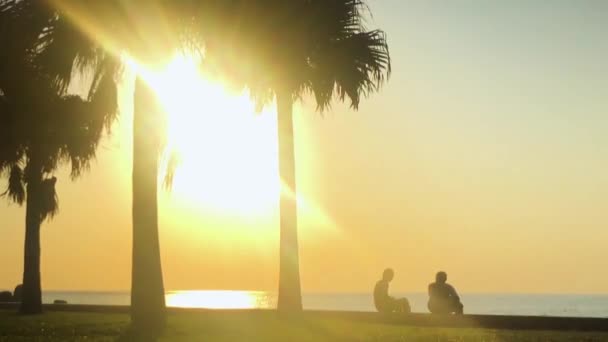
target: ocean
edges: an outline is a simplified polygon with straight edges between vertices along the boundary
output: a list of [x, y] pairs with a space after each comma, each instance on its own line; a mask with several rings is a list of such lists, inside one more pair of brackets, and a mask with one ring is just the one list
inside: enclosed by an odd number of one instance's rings
[[[461, 297], [466, 314], [563, 316], [570, 317], [608, 317], [608, 295], [533, 294], [473, 294], [463, 293]], [[219, 309], [224, 308], [236, 309], [259, 308], [263, 309], [276, 307], [277, 293], [261, 291], [220, 291], [201, 290], [199, 291], [170, 291], [166, 293], [166, 302], [168, 307], [186, 307]], [[372, 296], [367, 293], [303, 293], [303, 305], [305, 309], [319, 310], [374, 311]], [[50, 303], [58, 299], [65, 300], [71, 304], [119, 305], [128, 305], [130, 300], [129, 292], [89, 292], [67, 291], [48, 291], [43, 293], [43, 303]], [[427, 298], [426, 293], [401, 293], [394, 296], [408, 298], [413, 312], [427, 312], [426, 306]]]

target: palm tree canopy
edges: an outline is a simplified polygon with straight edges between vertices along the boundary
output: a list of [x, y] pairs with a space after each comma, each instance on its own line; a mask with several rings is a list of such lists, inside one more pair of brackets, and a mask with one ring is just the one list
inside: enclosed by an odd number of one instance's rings
[[[105, 128], [112, 122], [117, 110], [114, 76], [118, 64], [114, 58], [91, 44], [86, 37], [67, 23], [43, 2], [24, 0], [2, 0], [0, 4], [0, 44], [6, 47], [6, 53], [0, 54], [0, 174], [8, 174], [9, 184], [5, 194], [14, 201], [21, 204], [25, 198], [25, 185], [28, 181], [31, 160], [35, 159], [45, 177], [42, 184], [43, 209], [42, 218], [53, 215], [58, 208], [54, 187], [56, 179], [50, 176], [62, 162], [70, 164], [72, 177], [77, 177], [88, 167]], [[66, 37], [89, 46], [88, 53], [74, 52], [76, 64], [87, 61], [88, 69], [80, 71], [91, 73], [91, 80], [88, 86], [88, 95], [86, 99], [66, 93], [73, 76], [72, 65], [48, 62], [62, 59], [55, 56], [61, 53], [56, 48]]]
[[307, 92], [314, 94], [319, 109], [323, 110], [329, 106], [334, 95], [341, 100], [349, 99], [352, 107], [356, 109], [362, 96], [377, 90], [391, 73], [391, 62], [385, 33], [380, 30], [367, 30], [364, 24], [369, 13], [368, 8], [363, 0], [227, 0], [206, 1], [206, 13], [213, 13], [212, 17], [202, 21], [201, 35], [207, 35], [205, 53], [206, 67], [215, 70], [239, 84], [248, 86], [258, 101], [265, 102], [272, 98], [272, 93], [279, 88], [285, 88], [296, 97]]
[[[107, 51], [119, 55], [126, 52], [140, 62], [147, 64], [156, 64], [164, 62], [173, 55], [175, 51], [183, 46], [187, 36], [187, 32], [194, 19], [192, 8], [199, 1], [193, 0], [133, 0], [129, 1], [119, 0], [51, 0], [53, 8], [61, 14], [65, 21], [76, 27], [79, 34], [93, 40]], [[56, 50], [65, 55], [60, 59], [66, 63], [77, 60], [79, 56], [87, 55], [86, 44], [72, 39], [66, 40], [57, 45], [61, 48]], [[73, 47], [70, 51], [70, 42], [73, 42]], [[65, 38], [72, 38], [68, 34]]]
[[[11, 61], [0, 66], [0, 112], [7, 112], [12, 105], [8, 98], [28, 98], [24, 96], [10, 96], [11, 93], [28, 93], [22, 89], [30, 86], [34, 77], [44, 77], [58, 97], [64, 97], [76, 71], [90, 70], [94, 74], [87, 103], [97, 105], [99, 112], [116, 112], [114, 79], [119, 69], [118, 56], [125, 50], [139, 59], [165, 59], [189, 41], [194, 48], [203, 47], [207, 70], [217, 69], [226, 78], [249, 87], [259, 105], [268, 102], [279, 87], [289, 90], [295, 98], [306, 92], [313, 94], [320, 110], [327, 108], [335, 96], [342, 100], [349, 99], [352, 106], [357, 109], [361, 97], [378, 89], [390, 73], [390, 58], [384, 32], [377, 30], [367, 31], [363, 24], [368, 10], [363, 0], [168, 0], [141, 1], [54, 0], [49, 3], [29, 0], [0, 0], [0, 11], [2, 18], [1, 44], [10, 48], [0, 59]], [[57, 152], [54, 158], [46, 158], [49, 170], [69, 155], [74, 176], [86, 166], [95, 146], [75, 148], [75, 142], [87, 139], [87, 134], [70, 136], [70, 146], [48, 148]], [[26, 152], [25, 144], [14, 144], [1, 153], [0, 170], [10, 159], [13, 166]], [[20, 124], [13, 121], [11, 132], [19, 132], [20, 139], [11, 138], [12, 142], [23, 141], [24, 133], [32, 130], [26, 124], [22, 131], [16, 128]], [[93, 123], [98, 127], [111, 119], [112, 115], [100, 115], [106, 119]], [[76, 99], [64, 99], [66, 106], [78, 107]], [[89, 138], [100, 131], [92, 128], [88, 133]], [[7, 73], [8, 65], [20, 65]], [[21, 122], [33, 122], [20, 114]], [[41, 123], [38, 127], [52, 127]], [[11, 145], [6, 140], [1, 146]], [[14, 76], [18, 73], [30, 77]], [[58, 119], [48, 114], [47, 118]]]
[[[99, 70], [94, 79], [99, 80], [104, 73], [116, 72], [117, 68], [113, 65], [109, 68], [103, 67], [102, 62], [107, 60], [106, 55], [117, 56], [111, 61], [121, 60], [125, 53], [139, 64], [152, 68], [163, 65], [179, 50], [186, 48], [199, 49], [202, 42], [194, 37], [193, 29], [197, 20], [195, 8], [204, 7], [206, 1], [194, 0], [132, 0], [127, 2], [120, 0], [51, 0], [52, 6], [58, 18], [49, 34], [43, 38], [44, 52], [40, 54], [41, 64], [45, 65], [49, 74], [54, 75], [56, 84], [65, 88], [72, 78], [74, 70], [91, 69]], [[177, 162], [175, 157], [171, 156], [164, 184], [170, 187]], [[99, 105], [112, 102], [109, 101], [99, 101]]]

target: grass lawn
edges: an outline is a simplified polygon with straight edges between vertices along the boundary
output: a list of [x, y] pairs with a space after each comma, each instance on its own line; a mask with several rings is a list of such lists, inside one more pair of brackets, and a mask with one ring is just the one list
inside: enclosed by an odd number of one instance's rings
[[[275, 312], [229, 313], [224, 312], [196, 313], [170, 313], [168, 326], [160, 341], [350, 341], [528, 341], [608, 341], [608, 334], [602, 333], [490, 330], [486, 329], [440, 328], [422, 328], [373, 323], [353, 322], [339, 319], [315, 318], [286, 319], [277, 316]], [[0, 341], [113, 341], [117, 340], [130, 341], [135, 339], [127, 333], [129, 317], [125, 314], [77, 313], [73, 312], [49, 312], [39, 316], [20, 316], [12, 312], [0, 311]]]

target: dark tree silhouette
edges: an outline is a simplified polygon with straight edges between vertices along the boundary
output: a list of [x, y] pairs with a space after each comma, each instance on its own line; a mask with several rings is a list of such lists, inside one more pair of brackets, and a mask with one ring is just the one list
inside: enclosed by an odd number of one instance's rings
[[296, 186], [293, 119], [293, 102], [307, 92], [312, 94], [320, 111], [327, 109], [335, 96], [342, 101], [349, 98], [352, 108], [357, 109], [362, 96], [378, 90], [390, 73], [390, 57], [384, 32], [379, 30], [367, 30], [363, 23], [369, 9], [363, 0], [255, 0], [227, 1], [223, 6], [216, 3], [211, 12], [222, 25], [215, 23], [212, 18], [203, 22], [210, 25], [203, 30], [212, 33], [207, 41], [207, 64], [250, 88], [254, 97], [262, 104], [275, 96], [278, 115], [279, 171], [282, 182], [289, 191], [281, 191], [280, 206], [280, 267], [278, 309], [282, 311], [298, 311], [302, 310], [299, 268], [299, 259], [297, 231], [297, 195]]
[[0, 57], [0, 175], [8, 175], [8, 189], [1, 194], [19, 204], [26, 204], [23, 287], [20, 311], [26, 314], [41, 313], [40, 228], [43, 221], [54, 216], [59, 208], [55, 188], [57, 179], [53, 174], [60, 165], [66, 163], [71, 165], [71, 175], [73, 179], [79, 176], [87, 169], [106, 126], [110, 124], [116, 111], [116, 90], [111, 76], [116, 64], [102, 52], [92, 50], [89, 56], [79, 54], [78, 59], [95, 59], [88, 71], [92, 76], [87, 99], [67, 94], [68, 82], [63, 82], [44, 63], [45, 59], [56, 52], [49, 38], [52, 34], [56, 40], [78, 41], [84, 39], [81, 34], [60, 22], [48, 7], [28, 1], [0, 1], [1, 41], [4, 50]]

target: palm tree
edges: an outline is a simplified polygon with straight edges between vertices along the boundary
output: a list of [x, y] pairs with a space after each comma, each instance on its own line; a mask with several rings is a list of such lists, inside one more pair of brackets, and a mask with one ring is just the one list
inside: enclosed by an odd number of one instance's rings
[[[71, 78], [75, 67], [93, 68], [99, 61], [94, 58], [82, 58], [92, 51], [100, 50], [118, 57], [125, 52], [140, 63], [149, 65], [161, 65], [178, 49], [182, 39], [182, 28], [188, 26], [193, 17], [189, 13], [190, 0], [121, 1], [117, 0], [92, 1], [72, 0], [55, 0], [49, 9], [57, 22], [82, 35], [85, 39], [71, 40], [59, 39], [60, 30], [45, 31], [49, 48], [56, 53], [44, 55], [44, 66], [50, 70], [60, 84], [67, 84]], [[165, 303], [160, 254], [157, 215], [157, 188], [158, 160], [162, 141], [161, 118], [152, 89], [138, 74], [135, 81], [134, 104], [133, 157], [133, 242], [131, 304], [131, 318], [133, 326], [140, 330], [156, 330], [163, 327], [165, 320]], [[40, 1], [17, 0], [12, 2], [29, 4], [28, 13], [33, 13]], [[118, 68], [113, 70], [115, 76]]]
[[3, 24], [0, 36], [7, 53], [3, 54], [0, 64], [0, 174], [8, 174], [8, 188], [2, 195], [19, 204], [26, 203], [26, 227], [24, 256], [23, 293], [20, 311], [26, 314], [41, 313], [40, 234], [40, 228], [43, 221], [54, 216], [58, 209], [57, 195], [55, 191], [56, 178], [53, 174], [60, 165], [66, 163], [71, 165], [71, 177], [75, 178], [88, 168], [104, 129], [111, 121], [116, 110], [116, 90], [109, 76], [113, 64], [110, 58], [96, 52], [79, 58], [88, 58], [94, 55], [97, 61], [89, 71], [93, 73], [93, 79], [91, 83], [87, 100], [66, 93], [68, 85], [51, 76], [40, 62], [46, 55], [54, 53], [48, 40], [48, 32], [63, 31], [73, 39], [83, 39], [65, 28], [44, 8], [25, 1], [1, 1], [0, 6], [0, 20]]
[[353, 108], [357, 110], [361, 96], [378, 90], [390, 73], [390, 58], [384, 32], [377, 30], [368, 31], [363, 24], [367, 8], [364, 0], [264, 0], [252, 1], [242, 0], [238, 6], [234, 6], [235, 0], [222, 11], [215, 10], [227, 31], [222, 34], [214, 34], [207, 43], [211, 50], [215, 47], [224, 53], [209, 54], [209, 64], [224, 70], [230, 70], [233, 77], [249, 86], [257, 100], [264, 103], [275, 94], [278, 118], [279, 172], [281, 180], [287, 191], [280, 191], [280, 265], [278, 309], [282, 311], [298, 311], [302, 309], [299, 267], [297, 228], [297, 195], [296, 186], [293, 117], [293, 102], [307, 92], [313, 94], [319, 110], [327, 109], [335, 96], [342, 101], [348, 97]]
[[[163, 139], [163, 117], [153, 90], [138, 73], [135, 80], [133, 119], [132, 218], [133, 228], [132, 251], [131, 322], [135, 330], [156, 334], [163, 329], [166, 320], [165, 297], [160, 251], [157, 198], [158, 186], [159, 157], [162, 151]], [[113, 42], [109, 44], [118, 48], [114, 53], [126, 52], [142, 65], [153, 67], [165, 64], [180, 49], [181, 35], [178, 31], [182, 26], [182, 21], [178, 12], [183, 10], [184, 2], [167, 0], [137, 2], [127, 5], [98, 2], [87, 8], [77, 8], [80, 4], [77, 0], [71, 9], [76, 9], [98, 32], [102, 32]], [[158, 25], [162, 25], [162, 31], [158, 35]], [[104, 17], [97, 14], [105, 13]]]

